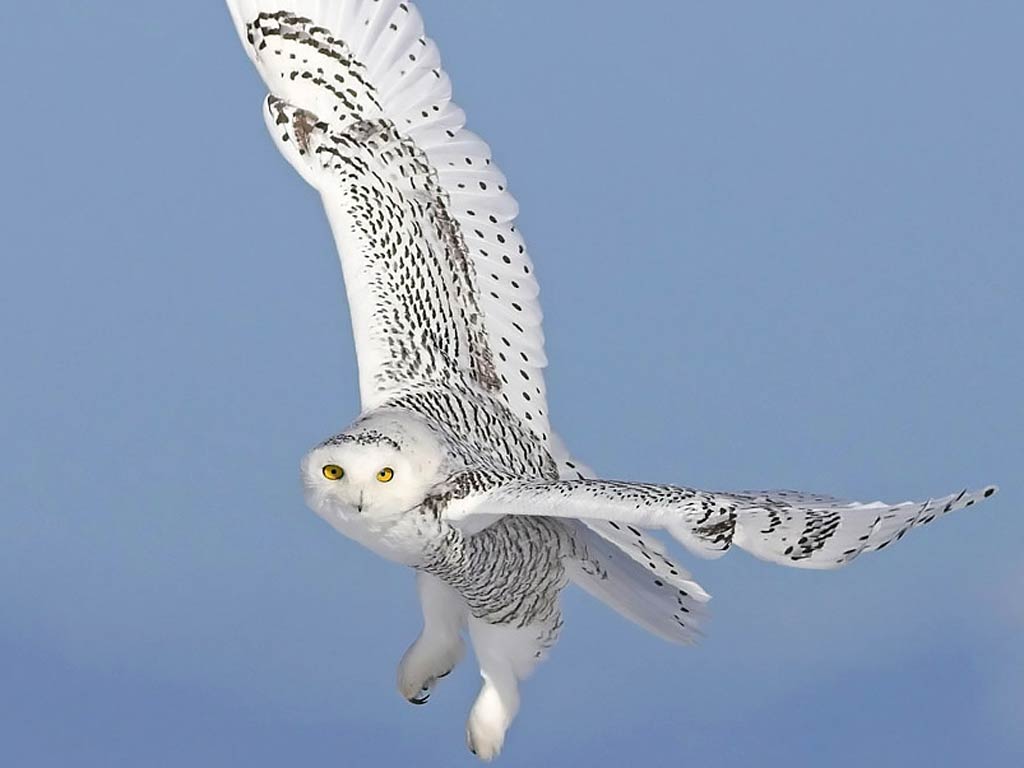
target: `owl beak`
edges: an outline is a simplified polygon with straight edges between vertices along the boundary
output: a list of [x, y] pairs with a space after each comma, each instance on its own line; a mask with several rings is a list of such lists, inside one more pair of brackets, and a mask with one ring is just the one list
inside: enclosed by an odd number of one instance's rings
[[360, 492], [359, 503], [357, 506], [357, 511], [362, 514], [363, 508], [363, 501], [364, 499], [363, 492]]

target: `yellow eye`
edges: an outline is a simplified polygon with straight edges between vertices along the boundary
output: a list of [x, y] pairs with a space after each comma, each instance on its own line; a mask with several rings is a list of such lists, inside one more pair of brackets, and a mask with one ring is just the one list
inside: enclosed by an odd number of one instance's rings
[[379, 482], [384, 483], [388, 483], [393, 479], [394, 475], [394, 470], [389, 467], [385, 467], [378, 472], [376, 477]]
[[344, 475], [344, 470], [340, 466], [332, 464], [322, 467], [322, 472], [325, 478], [332, 481], [340, 480]]

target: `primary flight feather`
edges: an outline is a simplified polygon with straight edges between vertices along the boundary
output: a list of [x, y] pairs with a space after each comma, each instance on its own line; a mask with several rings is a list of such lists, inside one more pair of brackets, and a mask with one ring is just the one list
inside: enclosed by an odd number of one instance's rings
[[484, 142], [464, 128], [465, 115], [451, 100], [451, 85], [415, 6], [395, 0], [227, 0], [243, 45], [270, 91], [262, 110], [272, 138], [285, 158], [321, 195], [341, 257], [358, 359], [362, 413], [350, 427], [316, 447], [302, 461], [306, 503], [332, 526], [381, 555], [416, 569], [425, 628], [400, 662], [397, 687], [408, 700], [419, 704], [462, 657], [468, 632], [484, 681], [467, 723], [467, 744], [483, 760], [496, 757], [519, 706], [519, 685], [556, 641], [561, 624], [558, 593], [571, 581], [655, 634], [676, 643], [696, 639], [708, 595], [645, 529], [661, 528], [698, 556], [718, 556], [734, 545], [772, 562], [804, 568], [836, 568], [901, 538], [908, 530], [994, 494], [995, 486], [924, 502], [862, 503], [788, 491], [719, 493], [674, 486], [599, 480], [570, 456], [550, 427], [542, 371], [546, 364], [537, 281], [515, 221], [519, 209]]

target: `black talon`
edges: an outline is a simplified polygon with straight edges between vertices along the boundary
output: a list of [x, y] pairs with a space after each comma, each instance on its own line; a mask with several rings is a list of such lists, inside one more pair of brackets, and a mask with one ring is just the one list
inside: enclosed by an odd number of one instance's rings
[[426, 704], [430, 696], [429, 692], [425, 692], [419, 696], [408, 699], [409, 702], [415, 705], [421, 705]]

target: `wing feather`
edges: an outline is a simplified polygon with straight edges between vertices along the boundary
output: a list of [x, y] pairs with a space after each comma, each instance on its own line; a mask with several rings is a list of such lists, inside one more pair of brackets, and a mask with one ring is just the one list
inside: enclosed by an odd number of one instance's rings
[[585, 591], [613, 608], [622, 615], [659, 637], [674, 643], [693, 644], [700, 638], [700, 626], [706, 620], [708, 595], [686, 572], [657, 557], [646, 559], [633, 557], [620, 543], [604, 537], [591, 527], [579, 522], [575, 524], [575, 536], [586, 554], [585, 559], [568, 562], [569, 578]]
[[787, 491], [743, 492], [714, 492], [664, 485], [578, 479], [553, 482], [513, 481], [487, 493], [453, 502], [447, 515], [454, 520], [480, 511], [491, 515], [524, 514], [606, 521], [617, 531], [644, 540], [643, 528], [663, 528], [690, 550], [704, 557], [718, 557], [735, 545], [764, 560], [799, 568], [830, 569], [845, 565], [864, 552], [877, 551], [902, 538], [907, 532], [952, 512], [969, 507], [997, 492], [995, 485], [920, 502], [893, 504], [840, 501], [831, 497]]
[[[466, 114], [451, 101], [452, 89], [435, 43], [425, 36], [421, 16], [413, 4], [391, 0], [227, 0], [244, 47], [271, 92], [266, 111], [271, 134], [285, 157], [321, 195], [339, 248], [352, 315], [364, 409], [382, 403], [393, 391], [458, 374], [495, 394], [546, 444], [550, 432], [543, 375], [546, 362], [538, 286], [525, 244], [515, 225], [519, 210], [486, 142], [464, 128]], [[408, 279], [418, 286], [410, 295]]]
[[[647, 532], [627, 531], [621, 526], [607, 520], [592, 518], [573, 522], [576, 538], [582, 543], [586, 558], [569, 566], [569, 574], [574, 583], [627, 618], [656, 635], [672, 642], [690, 644], [699, 640], [701, 623], [707, 618], [706, 604], [710, 598], [707, 592], [695, 581], [687, 570], [672, 560], [663, 544]], [[591, 468], [571, 457], [560, 436], [553, 434], [551, 451], [563, 479], [580, 480], [595, 476]]]

